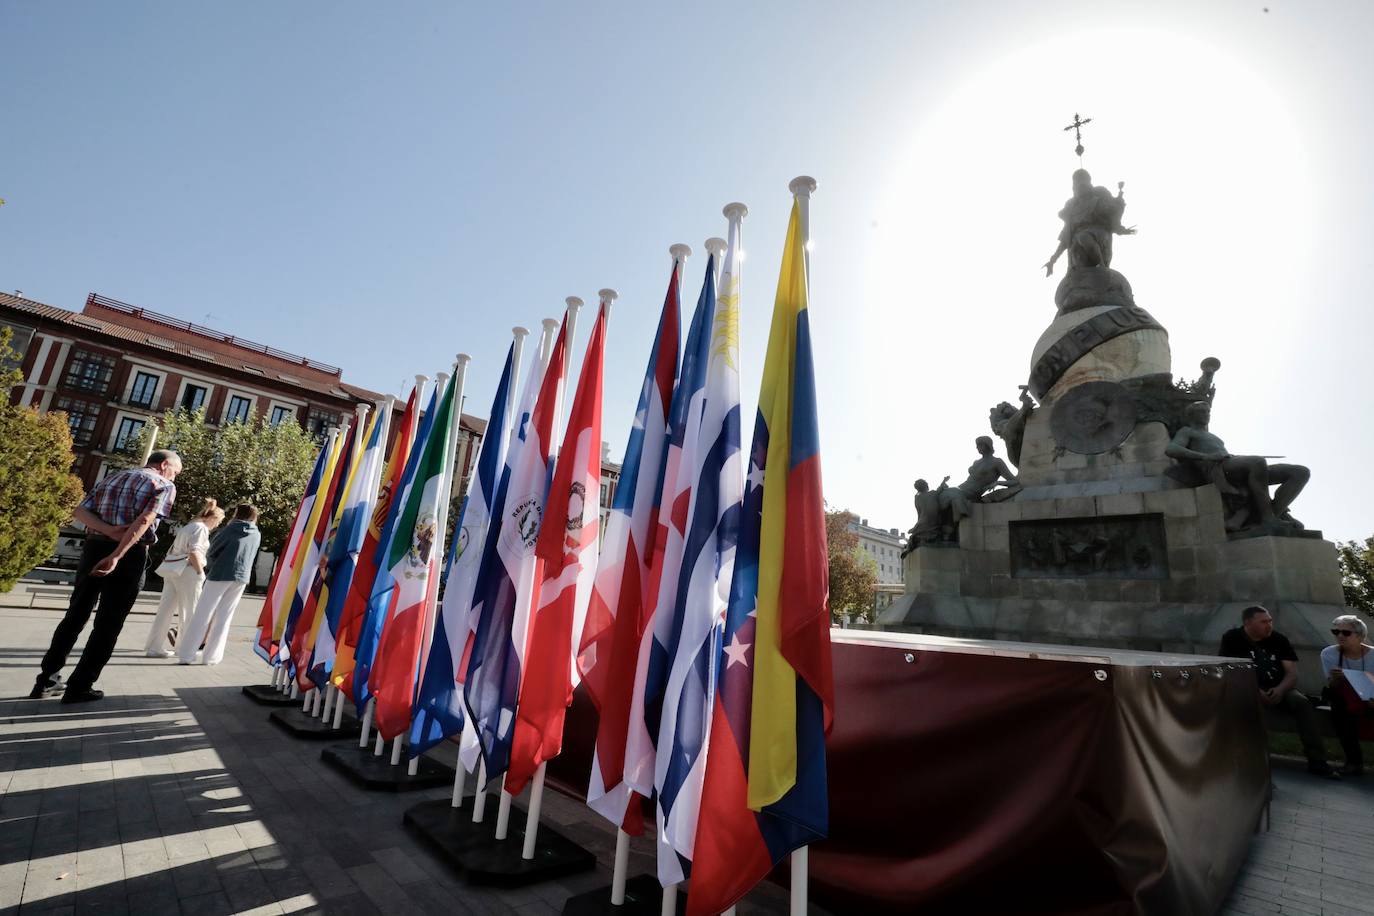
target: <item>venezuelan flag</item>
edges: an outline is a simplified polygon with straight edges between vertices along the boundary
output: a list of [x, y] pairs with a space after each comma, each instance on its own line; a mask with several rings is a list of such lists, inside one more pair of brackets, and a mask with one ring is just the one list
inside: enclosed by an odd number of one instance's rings
[[787, 234], [750, 455], [739, 546], [717, 669], [717, 684], [708, 761], [688, 901], [688, 915], [719, 913], [735, 903], [791, 851], [825, 837], [829, 826], [824, 738], [834, 709], [829, 637], [828, 570], [808, 305], [807, 272], [799, 205], [794, 201]]

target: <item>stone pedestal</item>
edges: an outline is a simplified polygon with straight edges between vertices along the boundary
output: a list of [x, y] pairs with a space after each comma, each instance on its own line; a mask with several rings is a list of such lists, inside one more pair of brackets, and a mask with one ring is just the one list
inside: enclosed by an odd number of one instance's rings
[[1221, 497], [1215, 486], [1185, 487], [1170, 476], [1169, 428], [1127, 395], [1143, 382], [1168, 392], [1172, 384], [1167, 334], [1140, 309], [1087, 308], [1058, 317], [1038, 342], [1032, 357], [1031, 384], [1041, 402], [1026, 424], [1018, 471], [1023, 489], [1009, 500], [976, 504], [960, 526], [957, 545], [917, 547], [905, 559], [906, 593], [880, 616], [880, 626], [943, 635], [1201, 654], [1215, 654], [1222, 632], [1239, 624], [1241, 610], [1262, 603], [1299, 651], [1301, 686], [1315, 693], [1321, 686], [1318, 651], [1329, 643], [1329, 620], [1345, 611], [1334, 545], [1310, 531], [1295, 537], [1228, 537]]

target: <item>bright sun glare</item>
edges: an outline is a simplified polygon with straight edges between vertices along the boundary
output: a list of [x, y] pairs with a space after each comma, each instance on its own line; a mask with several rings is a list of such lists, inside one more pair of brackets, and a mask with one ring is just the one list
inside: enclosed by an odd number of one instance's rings
[[[1293, 316], [1299, 281], [1309, 269], [1304, 241], [1312, 215], [1301, 138], [1290, 103], [1251, 62], [1182, 34], [1136, 31], [1089, 31], [1050, 40], [972, 68], [978, 75], [944, 95], [941, 107], [911, 113], [916, 128], [905, 149], [895, 150], [864, 273], [863, 364], [894, 368], [887, 381], [913, 402], [894, 424], [887, 398], [861, 399], [870, 409], [861, 467], [841, 501], [881, 515], [881, 524], [910, 524], [910, 481], [916, 475], [962, 479], [975, 436], [987, 434], [987, 408], [1014, 397], [1026, 375], [1032, 344], [1055, 314], [1051, 295], [1067, 259], [1048, 280], [1040, 267], [1053, 251], [1075, 160], [1073, 133], [1059, 130], [1078, 112], [1095, 120], [1084, 130], [1084, 166], [1112, 192], [1125, 181], [1126, 223], [1139, 226], [1139, 236], [1118, 241], [1113, 265], [1131, 280], [1138, 300], [1170, 330], [1175, 376], [1194, 377], [1199, 359], [1216, 351], [1226, 364], [1218, 383], [1239, 392], [1250, 377], [1276, 369], [1254, 356], [1271, 350]], [[1226, 403], [1228, 427], [1246, 427], [1263, 404], [1241, 405], [1239, 396]], [[1237, 325], [1238, 307], [1255, 320]]]

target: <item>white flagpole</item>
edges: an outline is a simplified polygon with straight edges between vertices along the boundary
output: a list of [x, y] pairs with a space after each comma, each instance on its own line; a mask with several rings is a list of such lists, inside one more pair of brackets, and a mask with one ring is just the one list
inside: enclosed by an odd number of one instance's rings
[[[451, 399], [456, 417], [451, 419], [445, 442], [446, 448], [444, 471], [441, 481], [436, 526], [436, 536], [433, 548], [435, 557], [445, 556], [447, 552], [446, 537], [448, 513], [456, 470], [457, 452], [462, 413], [463, 394], [467, 366], [471, 359], [467, 353], [459, 353], [455, 358], [453, 382], [454, 389]], [[431, 647], [436, 617], [439, 611], [438, 600], [438, 583], [432, 591], [433, 601], [427, 600], [422, 612], [428, 623], [422, 632], [416, 663], [416, 672], [427, 657]], [[417, 753], [409, 759], [407, 770], [409, 776], [417, 776], [420, 757]]]
[[[379, 729], [376, 734], [374, 753], [374, 756], [379, 757], [384, 755], [385, 741]], [[371, 708], [372, 703], [370, 701], [369, 708]]]
[[473, 823], [480, 823], [483, 819], [487, 797], [485, 760], [479, 757], [479, 763], [477, 784], [475, 788], [475, 801], [472, 819]]
[[324, 701], [321, 709], [319, 713], [321, 720], [327, 722], [331, 720], [331, 714], [333, 705], [334, 691], [332, 684], [327, 684], [322, 689], [324, 696]]
[[[625, 900], [628, 868], [629, 843], [630, 837], [623, 829], [617, 828], [611, 889], [611, 905], [622, 906]], [[692, 255], [691, 247], [682, 243], [676, 243], [670, 246], [669, 251], [678, 278], [679, 300], [686, 259]], [[635, 797], [632, 793], [630, 803], [636, 803]], [[669, 896], [665, 895], [665, 907]]]
[[[545, 780], [547, 761], [540, 763], [533, 778], [522, 855], [523, 859], [530, 860], [534, 858]], [[583, 304], [581, 298], [570, 296], [565, 300], [568, 307], [567, 349], [570, 350], [579, 311]], [[604, 288], [599, 291], [600, 307], [604, 313], [608, 324], [612, 304], [618, 296], [616, 289]], [[555, 420], [555, 431], [562, 427], [563, 394], [567, 384], [560, 386], [560, 397]], [[537, 603], [539, 599], [537, 582], [532, 601]], [[586, 372], [585, 355], [581, 371]], [[600, 443], [593, 443], [593, 448], [600, 449]], [[565, 360], [565, 378], [567, 364], [571, 360]]]
[[[809, 846], [802, 846], [791, 853], [790, 890], [790, 916], [805, 916], [808, 906]], [[800, 230], [804, 253], [805, 275], [809, 295], [810, 275], [809, 214], [809, 202], [811, 194], [816, 190], [817, 184], [813, 178], [803, 175], [793, 179], [788, 186], [798, 205]]]
[[[445, 387], [451, 374], [442, 371], [435, 374], [436, 403], [435, 408], [437, 412], [439, 405], [439, 401], [445, 397]], [[397, 735], [393, 740], [390, 762], [391, 767], [399, 765], [402, 747], [403, 735]], [[442, 528], [439, 527], [437, 537], [439, 542], [442, 542]], [[436, 524], [442, 524], [442, 516], [436, 520]], [[442, 514], [443, 508], [441, 499], [440, 511]], [[423, 658], [423, 646], [420, 651]], [[409, 775], [415, 775], [412, 771]]]
[[[385, 472], [385, 463], [391, 419], [396, 399], [393, 395], [387, 395], [382, 402], [377, 403], [378, 421], [381, 425], [378, 442], [384, 459], [378, 462], [377, 477], [362, 483], [370, 489], [365, 491], [369, 496], [371, 511], [375, 511], [375, 504], [381, 481], [381, 477]], [[359, 748], [364, 750], [367, 746], [371, 722], [372, 707], [370, 699], [361, 709], [355, 701], [355, 713], [361, 721]], [[341, 727], [341, 713], [336, 711], [335, 729]], [[364, 524], [370, 524], [370, 515]]]
[[[357, 432], [350, 455], [349, 470], [351, 474], [355, 468], [365, 446], [361, 439], [366, 429], [366, 421], [372, 405], [358, 404], [355, 408], [355, 420], [354, 427]], [[339, 719], [338, 715], [330, 716], [335, 706], [342, 706], [342, 699], [331, 680], [322, 687], [324, 699], [322, 709], [318, 704], [314, 712], [323, 722], [332, 724], [335, 728], [340, 726], [333, 721]], [[348, 497], [348, 480], [344, 479], [341, 483], [340, 502], [344, 504]], [[323, 619], [326, 608], [317, 606], [317, 618], [321, 627], [326, 623]], [[327, 551], [332, 550], [332, 541], [327, 537], [323, 547]], [[327, 562], [327, 555], [321, 559]]]
[[[497, 822], [494, 835], [496, 840], [505, 840], [508, 833], [510, 810], [512, 798], [504, 789], [505, 779], [503, 773], [498, 808]], [[547, 318], [542, 320], [542, 334], [540, 348], [541, 360], [547, 362], [550, 357], [552, 348], [559, 323], [556, 319]], [[478, 815], [474, 812], [475, 821]]]
[[373, 712], [373, 701], [370, 697], [364, 706], [361, 718], [361, 730], [358, 748], [364, 749], [368, 746]]
[[[362, 714], [361, 730], [359, 748], [367, 748], [375, 707], [375, 698], [369, 697]], [[422, 400], [425, 386], [428, 381], [428, 376], [417, 373], [414, 377], [414, 388], [416, 409], [417, 413], [423, 409]], [[384, 740], [379, 732], [376, 737], [374, 756], [381, 757], [384, 751]], [[390, 408], [392, 398], [388, 395], [387, 421], [389, 426]], [[383, 447], [385, 447], [386, 431], [383, 432]], [[400, 494], [392, 494], [392, 499], [398, 499]], [[413, 418], [418, 426], [418, 417]], [[377, 483], [377, 488], [380, 488], [380, 478]], [[382, 473], [386, 473], [384, 467]]]

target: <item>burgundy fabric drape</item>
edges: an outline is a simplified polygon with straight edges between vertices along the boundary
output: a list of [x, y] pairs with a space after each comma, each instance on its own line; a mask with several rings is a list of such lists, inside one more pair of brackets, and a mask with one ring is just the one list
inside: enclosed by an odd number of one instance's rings
[[[833, 645], [836, 698], [835, 724], [829, 742], [831, 837], [811, 849], [811, 896], [833, 913], [922, 913], [1207, 914], [1215, 911], [1235, 879], [1264, 806], [1269, 783], [1265, 737], [1251, 669], [1242, 663], [1168, 659], [1097, 649], [1080, 650], [1109, 662], [985, 654], [992, 643], [961, 650], [951, 641], [939, 651], [880, 638], [864, 643], [847, 640]], [[549, 766], [549, 780], [563, 791], [585, 795], [596, 713], [580, 695], [569, 715], [563, 755]]]

